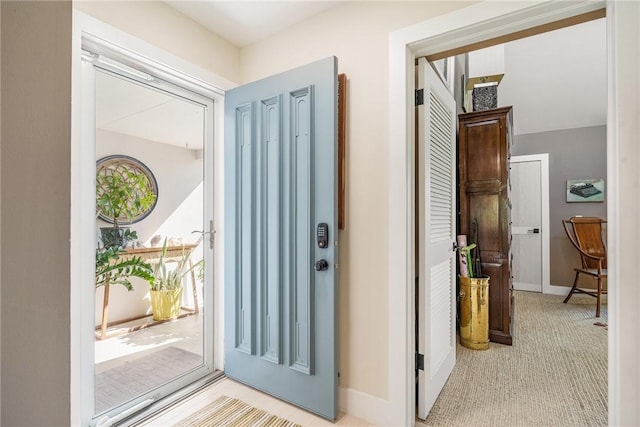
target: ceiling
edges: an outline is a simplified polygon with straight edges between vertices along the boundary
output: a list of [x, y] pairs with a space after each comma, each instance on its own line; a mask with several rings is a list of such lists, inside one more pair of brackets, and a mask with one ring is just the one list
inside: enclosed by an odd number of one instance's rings
[[607, 104], [606, 19], [599, 19], [593, 21], [511, 42], [505, 45], [505, 64], [504, 77], [498, 88], [498, 103], [503, 106], [512, 105], [514, 117], [514, 134], [525, 134], [556, 130], [586, 127], [606, 124]]
[[99, 71], [96, 75], [96, 127], [102, 130], [136, 137], [151, 141], [159, 142], [193, 150], [199, 150], [203, 148], [204, 138], [204, 107], [169, 94], [126, 79], [116, 77]]
[[[607, 92], [606, 67], [606, 33], [605, 18], [511, 42], [504, 45], [504, 77], [498, 88], [498, 102], [500, 106], [510, 105], [514, 106], [514, 135], [606, 124]], [[112, 78], [98, 81], [98, 128], [197, 150], [202, 148], [201, 108], [164, 94]], [[339, 5], [340, 1], [167, 1], [168, 5], [200, 23], [239, 47], [254, 43], [321, 12]], [[188, 131], [182, 126], [185, 120]]]
[[238, 47], [243, 47], [257, 42], [305, 20], [321, 12], [339, 5], [343, 1], [302, 1], [298, 0], [280, 1], [231, 1], [205, 0], [203, 1], [165, 1], [168, 5], [177, 10]]

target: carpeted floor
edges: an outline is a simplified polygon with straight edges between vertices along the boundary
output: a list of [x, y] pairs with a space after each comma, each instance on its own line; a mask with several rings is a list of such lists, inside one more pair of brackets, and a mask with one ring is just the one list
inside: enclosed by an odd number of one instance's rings
[[607, 305], [602, 305], [602, 318], [595, 318], [595, 299], [585, 295], [574, 295], [567, 305], [562, 303], [563, 297], [552, 295], [515, 291], [514, 333], [513, 347], [490, 343], [490, 349], [485, 351], [470, 350], [458, 345], [456, 366], [425, 422], [429, 426], [607, 426]]
[[97, 413], [115, 406], [152, 389], [177, 376], [186, 372], [202, 363], [202, 356], [176, 347], [167, 347], [149, 354], [130, 361], [125, 362], [121, 365], [97, 374], [95, 378], [96, 384], [95, 404]]
[[217, 400], [174, 425], [174, 427], [220, 427], [224, 426], [251, 427], [301, 427], [301, 426], [285, 419], [270, 414], [265, 411], [252, 407], [242, 401], [225, 396], [222, 396]]

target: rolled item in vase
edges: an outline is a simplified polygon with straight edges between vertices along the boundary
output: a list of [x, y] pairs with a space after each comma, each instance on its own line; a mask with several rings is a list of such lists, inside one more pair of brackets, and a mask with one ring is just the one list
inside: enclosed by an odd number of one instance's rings
[[468, 259], [467, 254], [460, 249], [467, 246], [467, 235], [458, 235], [456, 240], [457, 240], [458, 253], [459, 267], [460, 275], [464, 277], [468, 277]]

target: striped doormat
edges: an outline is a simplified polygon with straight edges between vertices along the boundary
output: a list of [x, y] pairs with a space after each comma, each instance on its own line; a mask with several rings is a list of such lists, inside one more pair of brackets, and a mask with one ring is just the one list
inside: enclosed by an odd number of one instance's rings
[[300, 425], [279, 417], [270, 414], [265, 411], [252, 407], [238, 399], [222, 396], [222, 397], [174, 425], [174, 427], [210, 427], [214, 426], [245, 427], [301, 427]]

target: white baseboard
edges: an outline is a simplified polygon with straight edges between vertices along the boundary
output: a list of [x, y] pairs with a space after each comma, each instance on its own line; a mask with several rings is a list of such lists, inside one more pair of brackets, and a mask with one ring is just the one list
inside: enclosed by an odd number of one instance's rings
[[389, 426], [394, 425], [391, 406], [391, 402], [387, 400], [349, 388], [339, 387], [339, 410], [351, 416], [356, 417], [374, 425], [383, 426]]
[[535, 284], [519, 282], [513, 282], [513, 289], [515, 290], [533, 292], [541, 292], [541, 284]]
[[568, 295], [569, 291], [570, 291], [571, 287], [562, 286], [550, 285], [548, 286], [543, 288], [543, 293], [546, 294], [559, 295], [564, 296]]

